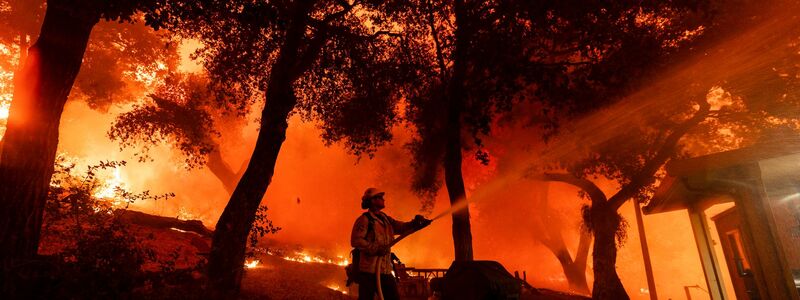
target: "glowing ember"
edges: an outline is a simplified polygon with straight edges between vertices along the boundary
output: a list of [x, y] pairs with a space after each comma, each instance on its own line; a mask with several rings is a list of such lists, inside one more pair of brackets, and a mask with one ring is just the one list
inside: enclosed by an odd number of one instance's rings
[[303, 252], [295, 252], [295, 256], [284, 256], [283, 259], [285, 260], [297, 262], [302, 263], [311, 263], [311, 262], [315, 263], [332, 264], [342, 266], [346, 266], [350, 263], [347, 259], [342, 256], [337, 256], [337, 260], [332, 259], [328, 259], [317, 256], [313, 256]]
[[116, 188], [118, 187], [123, 188], [125, 185], [122, 180], [120, 171], [119, 167], [114, 169], [114, 174], [113, 178], [108, 179], [94, 194], [93, 196], [99, 199], [104, 199], [115, 198], [116, 194]]
[[244, 265], [245, 267], [250, 269], [255, 268], [258, 266], [259, 262], [259, 260], [253, 260], [251, 261], [246, 261]]
[[0, 119], [7, 119], [9, 115], [9, 109], [8, 105], [0, 105]]
[[177, 218], [177, 219], [182, 220], [197, 220], [198, 218], [197, 216], [192, 213], [185, 207], [181, 206], [178, 211]]
[[189, 233], [189, 231], [182, 230], [174, 227], [170, 227], [172, 228], [168, 228], [171, 230], [183, 233]]
[[347, 294], [347, 291], [343, 290], [341, 290], [339, 285], [335, 284], [330, 284], [326, 287], [332, 290], [340, 292], [344, 294]]

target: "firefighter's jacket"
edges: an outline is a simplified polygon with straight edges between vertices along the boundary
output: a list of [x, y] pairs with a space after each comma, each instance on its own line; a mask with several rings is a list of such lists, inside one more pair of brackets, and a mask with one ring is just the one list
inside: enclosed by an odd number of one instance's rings
[[377, 256], [376, 253], [382, 246], [390, 244], [393, 240], [395, 235], [403, 234], [414, 230], [413, 225], [409, 222], [402, 222], [394, 219], [381, 212], [374, 214], [371, 212], [366, 212], [372, 216], [373, 222], [373, 230], [368, 234], [369, 219], [363, 214], [357, 219], [354, 225], [351, 236], [351, 246], [360, 249], [361, 253], [359, 262], [358, 262], [360, 272], [375, 273], [375, 261], [381, 262], [381, 274], [391, 274], [392, 269], [391, 256], [391, 252], [381, 256]]

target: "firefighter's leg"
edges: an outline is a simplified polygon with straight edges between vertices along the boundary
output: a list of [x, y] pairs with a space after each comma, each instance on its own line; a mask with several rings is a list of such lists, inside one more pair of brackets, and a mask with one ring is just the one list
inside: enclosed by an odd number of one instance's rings
[[358, 300], [373, 300], [375, 294], [377, 289], [376, 285], [375, 276], [372, 274], [361, 272], [358, 284], [359, 288], [358, 290], [359, 296]]
[[399, 300], [399, 294], [397, 285], [395, 277], [391, 275], [387, 274], [381, 274], [381, 284], [384, 297], [385, 300]]

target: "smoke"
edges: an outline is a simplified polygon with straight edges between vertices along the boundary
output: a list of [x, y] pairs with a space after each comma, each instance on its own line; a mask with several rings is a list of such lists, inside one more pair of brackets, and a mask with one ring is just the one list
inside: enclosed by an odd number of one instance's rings
[[[523, 176], [530, 164], [576, 154], [580, 145], [601, 143], [632, 124], [627, 122], [682, 101], [687, 80], [712, 85], [729, 77], [767, 68], [785, 60], [784, 54], [768, 52], [771, 47], [796, 40], [797, 9], [783, 9], [780, 13], [738, 36], [729, 39], [663, 73], [659, 79], [610, 108], [574, 122], [548, 146], [539, 141], [542, 133], [535, 120], [536, 106], [522, 108], [523, 113], [498, 122], [493, 129], [493, 136], [485, 140], [491, 163], [487, 167], [472, 159], [465, 160], [464, 171], [470, 208], [476, 259], [500, 261], [510, 271], [526, 271], [528, 280], [537, 287], [567, 290], [567, 285], [558, 260], [540, 241], [542, 232], [538, 231], [534, 220], [543, 214], [537, 204], [543, 187]], [[352, 157], [337, 144], [327, 148], [319, 138], [320, 131], [313, 124], [303, 123], [296, 117], [291, 119], [286, 141], [279, 156], [274, 176], [262, 204], [269, 206], [269, 218], [283, 230], [270, 238], [276, 242], [300, 245], [309, 249], [324, 249], [344, 256], [349, 250], [350, 229], [361, 212], [359, 198], [366, 187], [376, 187], [386, 191], [387, 213], [399, 220], [409, 220], [421, 211], [422, 203], [412, 191], [410, 179], [414, 173], [405, 144], [411, 140], [412, 133], [405, 127], [394, 128], [395, 141], [377, 151], [374, 159]], [[102, 160], [126, 160], [129, 164], [119, 172], [126, 189], [134, 192], [149, 190], [155, 194], [171, 192], [177, 194], [174, 199], [158, 202], [135, 203], [132, 208], [155, 214], [198, 218], [212, 228], [229, 197], [222, 184], [208, 169], [186, 170], [177, 152], [164, 145], [150, 150], [153, 161], [139, 162], [134, 150], [120, 151], [116, 143], [108, 140], [106, 133], [116, 114], [127, 111], [129, 106], [112, 106], [106, 114], [95, 111], [82, 102], [69, 101], [61, 121], [59, 151], [81, 159], [87, 165]], [[705, 285], [687, 214], [682, 211], [644, 217], [659, 298], [683, 298], [683, 286]], [[447, 268], [453, 257], [451, 222], [445, 217], [395, 246], [394, 250], [407, 265], [422, 268]], [[560, 218], [561, 234], [574, 257], [580, 228], [580, 206], [584, 204], [573, 187], [552, 183], [547, 194], [548, 214]], [[630, 226], [627, 242], [619, 249], [618, 273], [633, 299], [649, 299], [636, 226]], [[221, 145], [223, 156], [230, 166], [238, 167], [250, 157], [257, 132], [253, 115], [238, 132], [222, 133]], [[433, 215], [450, 209], [446, 193], [439, 193], [433, 204]], [[630, 202], [619, 210], [630, 223], [636, 222]], [[763, 81], [752, 78], [739, 83], [755, 90]], [[617, 189], [612, 182], [601, 182], [600, 186], [608, 195]], [[693, 293], [693, 298], [702, 299], [703, 295]], [[591, 283], [591, 269], [587, 267], [587, 274]]]

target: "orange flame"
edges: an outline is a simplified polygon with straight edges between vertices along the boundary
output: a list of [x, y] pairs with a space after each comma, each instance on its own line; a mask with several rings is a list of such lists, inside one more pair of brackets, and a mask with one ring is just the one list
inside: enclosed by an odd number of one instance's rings
[[7, 119], [9, 115], [9, 105], [4, 103], [0, 103], [0, 119]]
[[[295, 252], [293, 256], [286, 256], [282, 257], [284, 260], [302, 263], [314, 263], [331, 264], [341, 266], [346, 266], [349, 264], [349, 260], [342, 255], [338, 255], [336, 259], [323, 258], [323, 257], [311, 255], [304, 252]], [[267, 253], [272, 255], [271, 251]]]
[[347, 291], [342, 289], [341, 288], [339, 285], [331, 283], [332, 284], [328, 284], [326, 287], [332, 290], [340, 292], [344, 294], [347, 294]]
[[260, 261], [258, 260], [253, 260], [251, 261], [246, 261], [244, 265], [246, 268], [251, 269], [258, 267], [258, 265]]

